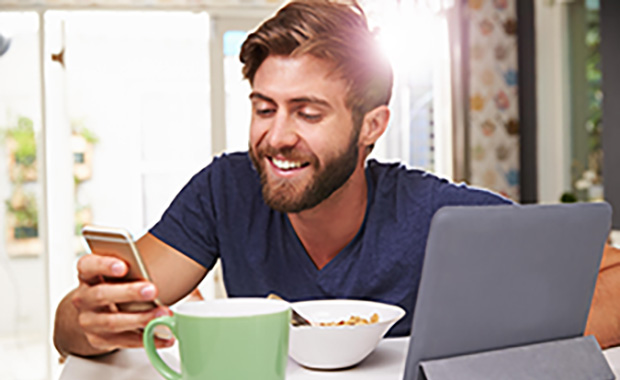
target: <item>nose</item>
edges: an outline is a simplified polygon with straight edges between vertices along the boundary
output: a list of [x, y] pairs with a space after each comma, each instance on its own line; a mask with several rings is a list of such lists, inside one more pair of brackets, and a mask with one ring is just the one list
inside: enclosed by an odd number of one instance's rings
[[273, 118], [267, 134], [267, 141], [273, 148], [278, 149], [292, 148], [298, 142], [299, 138], [294, 123], [285, 112], [280, 112]]

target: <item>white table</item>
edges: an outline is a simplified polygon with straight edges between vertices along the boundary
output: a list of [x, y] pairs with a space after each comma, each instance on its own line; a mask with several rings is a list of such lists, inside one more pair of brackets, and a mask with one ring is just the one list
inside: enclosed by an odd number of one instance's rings
[[[304, 380], [327, 379], [350, 380], [402, 380], [409, 338], [383, 339], [377, 348], [359, 365], [350, 369], [333, 371], [314, 371], [299, 366], [289, 358], [286, 376], [286, 380]], [[121, 380], [152, 380], [162, 378], [151, 365], [143, 349], [127, 349], [95, 359], [86, 359], [69, 356], [59, 380], [106, 380], [110, 379]], [[604, 354], [616, 376], [620, 380], [620, 346], [612, 349], [605, 350]], [[174, 369], [179, 370], [178, 349], [174, 346], [167, 349], [160, 350], [160, 355]]]

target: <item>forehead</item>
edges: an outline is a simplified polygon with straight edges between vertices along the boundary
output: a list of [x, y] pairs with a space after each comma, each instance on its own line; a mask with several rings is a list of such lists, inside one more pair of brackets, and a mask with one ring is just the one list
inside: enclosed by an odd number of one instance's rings
[[272, 55], [265, 59], [256, 72], [252, 86], [253, 91], [269, 98], [277, 102], [285, 102], [295, 99], [310, 97], [321, 98], [336, 107], [340, 106], [345, 107], [345, 99], [347, 90], [346, 81], [334, 74], [333, 66], [328, 62], [309, 55], [296, 57]]

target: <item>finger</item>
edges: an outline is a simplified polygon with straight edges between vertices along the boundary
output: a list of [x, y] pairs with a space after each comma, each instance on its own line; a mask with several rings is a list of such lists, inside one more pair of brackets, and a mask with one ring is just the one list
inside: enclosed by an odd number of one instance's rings
[[108, 256], [101, 256], [93, 254], [87, 254], [80, 258], [77, 265], [79, 279], [83, 282], [91, 284], [94, 281], [98, 281], [102, 276], [119, 278], [124, 276], [127, 272], [128, 268], [126, 264], [120, 259]]
[[144, 327], [154, 318], [168, 314], [167, 310], [161, 308], [153, 311], [138, 313], [109, 313], [85, 312], [79, 313], [78, 322], [84, 331], [93, 334], [103, 335], [116, 334], [134, 331]]
[[75, 293], [72, 300], [75, 307], [80, 310], [92, 310], [109, 306], [110, 304], [131, 302], [152, 301], [157, 297], [158, 290], [152, 283], [141, 281], [138, 282], [124, 283], [102, 283], [97, 285], [85, 287], [82, 290]]
[[154, 341], [156, 348], [165, 348], [173, 346], [175, 342], [175, 339], [173, 338], [169, 339], [165, 339], [155, 338]]
[[[87, 334], [86, 337], [91, 345], [96, 348], [110, 350], [108, 349], [127, 348], [136, 348], [143, 347], [143, 342], [142, 333], [137, 331], [131, 331], [117, 334]], [[166, 340], [155, 338], [154, 341], [156, 348], [164, 348], [172, 346], [175, 341], [174, 339]]]

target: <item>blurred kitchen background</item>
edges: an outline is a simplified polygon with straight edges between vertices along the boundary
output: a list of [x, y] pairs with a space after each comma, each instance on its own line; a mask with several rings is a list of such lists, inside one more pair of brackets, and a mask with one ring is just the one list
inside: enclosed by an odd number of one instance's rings
[[[247, 149], [250, 112], [248, 84], [242, 81], [237, 52], [247, 33], [282, 4], [277, 0], [0, 0], [0, 306], [0, 378], [12, 380], [56, 379], [62, 366], [51, 344], [53, 313], [62, 296], [76, 285], [75, 262], [85, 251], [78, 232], [87, 223], [126, 227], [137, 239], [151, 227], [190, 176], [208, 163], [216, 153]], [[401, 161], [451, 179], [494, 190], [524, 204], [607, 200], [620, 209], [620, 149], [620, 107], [616, 106], [620, 93], [620, 1], [610, 0], [362, 0], [369, 19], [394, 67], [395, 79], [391, 124], [372, 154], [379, 159]], [[199, 286], [206, 298], [223, 296], [219, 271], [215, 270]], [[615, 215], [614, 229], [620, 229], [620, 212]]]

